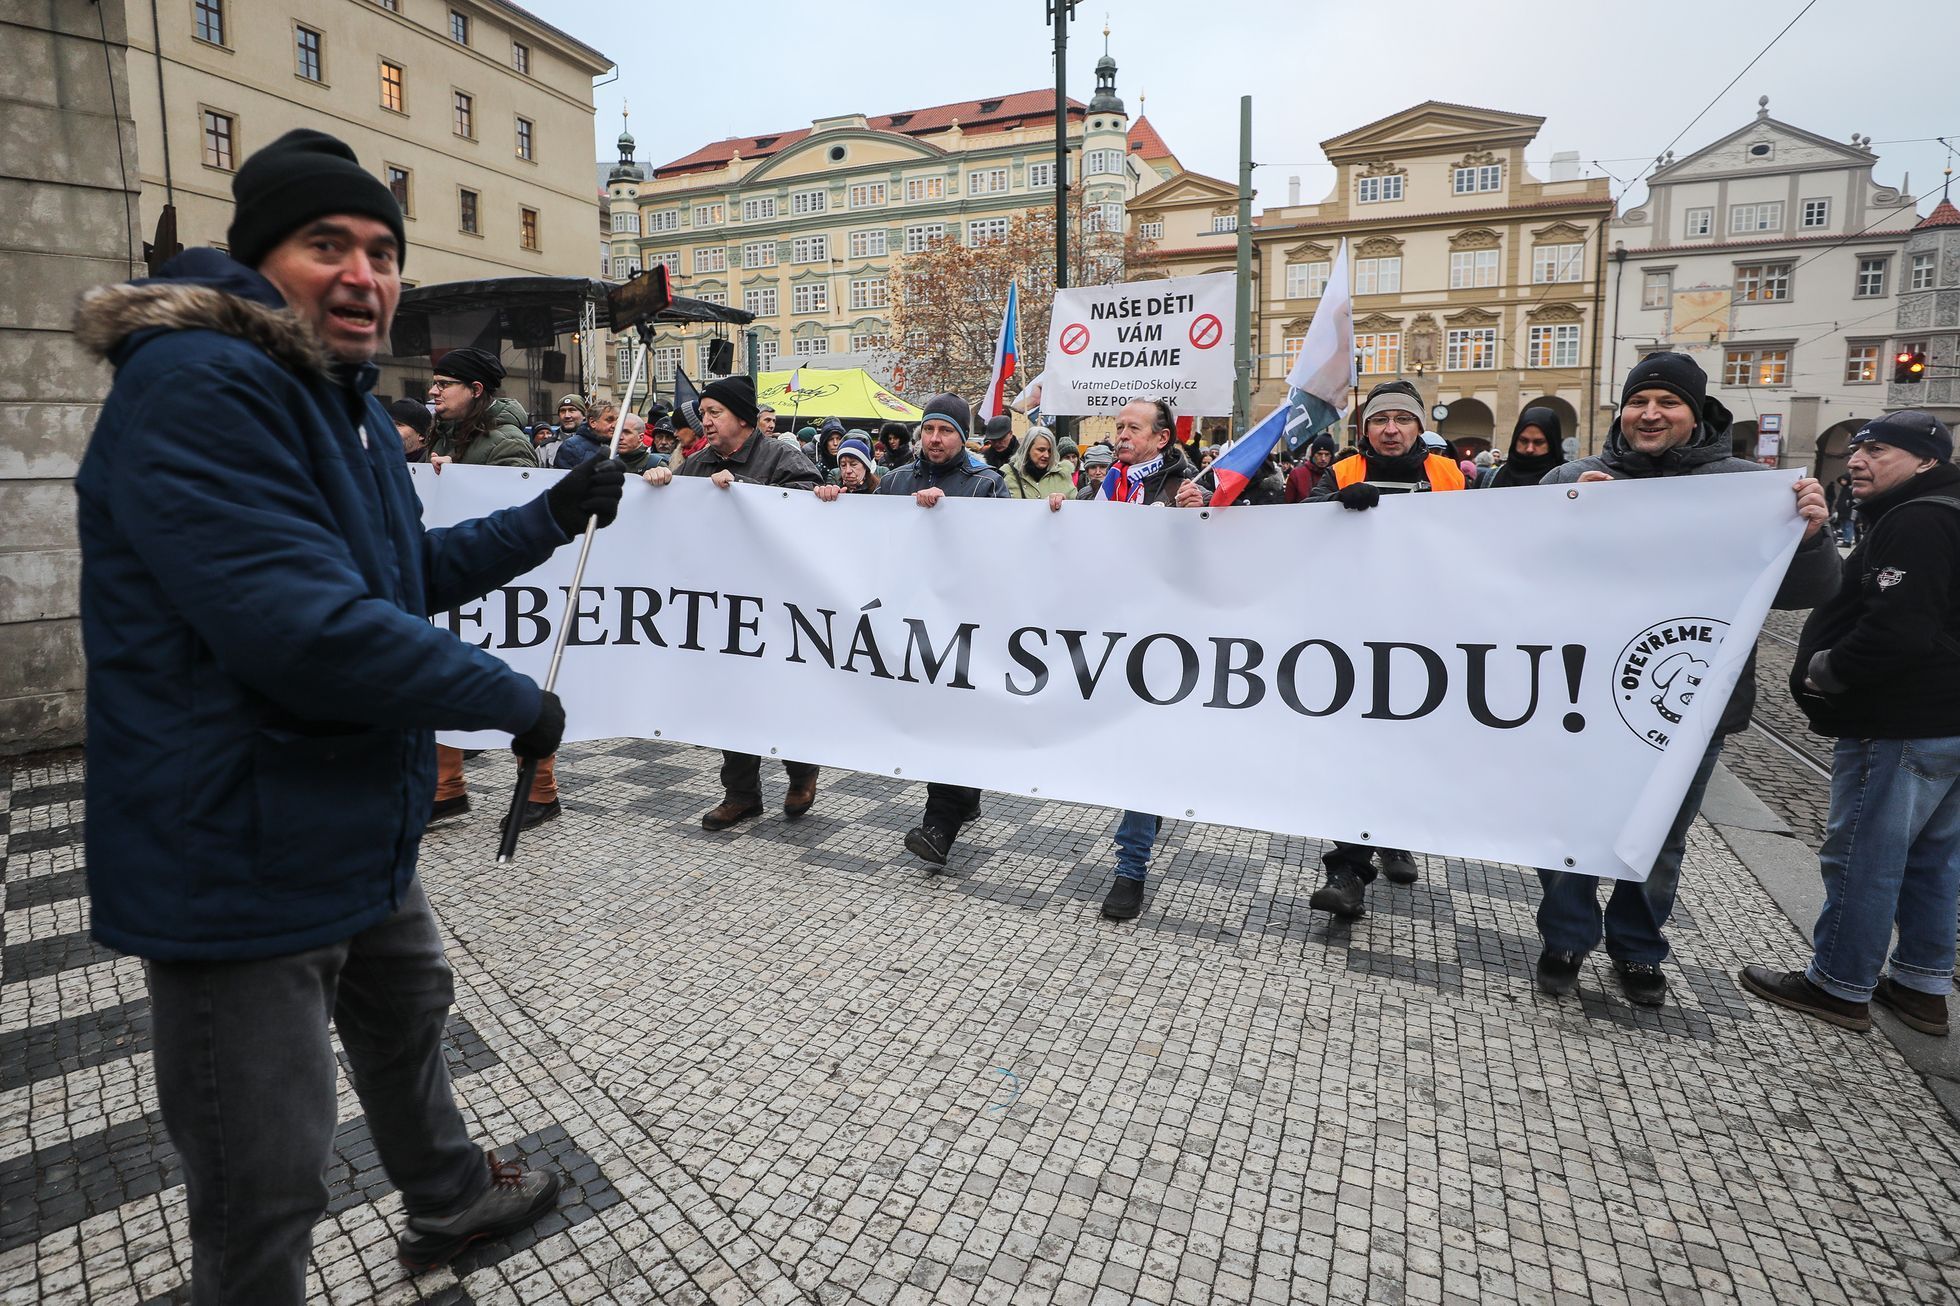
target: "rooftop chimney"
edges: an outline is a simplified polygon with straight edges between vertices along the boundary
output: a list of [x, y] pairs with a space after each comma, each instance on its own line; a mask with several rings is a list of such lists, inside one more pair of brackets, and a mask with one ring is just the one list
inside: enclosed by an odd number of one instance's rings
[[1301, 179], [1297, 174], [1288, 177], [1288, 206], [1298, 206], [1301, 201], [1300, 195]]
[[1578, 180], [1580, 175], [1580, 155], [1576, 149], [1554, 152], [1550, 161], [1549, 182], [1562, 182]]

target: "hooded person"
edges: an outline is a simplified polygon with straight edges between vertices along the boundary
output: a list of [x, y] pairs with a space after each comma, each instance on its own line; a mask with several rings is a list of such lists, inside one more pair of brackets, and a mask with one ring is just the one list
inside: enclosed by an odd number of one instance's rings
[[880, 430], [875, 455], [881, 466], [888, 468], [899, 466], [911, 458], [912, 430], [903, 422], [891, 421], [883, 424]]
[[518, 402], [497, 393], [507, 373], [496, 354], [471, 346], [447, 350], [436, 363], [428, 393], [435, 419], [429, 442], [430, 462], [438, 467], [447, 463], [534, 468], [539, 465], [536, 451], [523, 429], [528, 417]]
[[1512, 434], [1506, 461], [1483, 476], [1480, 485], [1486, 488], [1499, 488], [1537, 484], [1548, 473], [1565, 462], [1562, 427], [1557, 413], [1548, 407], [1532, 406], [1520, 412]]
[[1045, 499], [1051, 494], [1073, 494], [1073, 472], [1062, 457], [1055, 437], [1046, 426], [1037, 425], [1030, 428], [1020, 445], [1019, 455], [1001, 467], [1009, 496], [1018, 499]]
[[1376, 507], [1384, 493], [1464, 490], [1464, 475], [1447, 451], [1437, 452], [1424, 440], [1423, 403], [1413, 384], [1392, 380], [1375, 386], [1364, 400], [1359, 454], [1333, 463], [1333, 475], [1317, 480], [1309, 502], [1336, 500], [1353, 511]]
[[831, 483], [836, 483], [839, 449], [849, 432], [840, 418], [832, 416], [823, 419], [817, 434], [816, 463]]
[[[75, 339], [116, 371], [75, 480], [80, 622], [87, 667], [86, 857], [90, 931], [102, 945], [143, 959], [157, 1104], [184, 1177], [191, 1292], [198, 1301], [300, 1306], [337, 1123], [335, 1028], [383, 1166], [401, 1194], [403, 1262], [420, 1270], [524, 1226], [553, 1206], [558, 1176], [486, 1155], [454, 1101], [443, 1050], [454, 980], [416, 864], [433, 792], [435, 729], [508, 731], [521, 758], [542, 758], [557, 748], [566, 716], [555, 695], [430, 617], [473, 602], [541, 565], [594, 515], [610, 523], [620, 500], [622, 470], [600, 462], [560, 477], [540, 495], [482, 518], [428, 531], [391, 415], [372, 392], [399, 298], [406, 251], [400, 205], [341, 140], [301, 128], [260, 149], [234, 173], [229, 250], [188, 249], [151, 278], [89, 291], [77, 312]], [[250, 458], [212, 458], [207, 437], [214, 427], [248, 443]]]

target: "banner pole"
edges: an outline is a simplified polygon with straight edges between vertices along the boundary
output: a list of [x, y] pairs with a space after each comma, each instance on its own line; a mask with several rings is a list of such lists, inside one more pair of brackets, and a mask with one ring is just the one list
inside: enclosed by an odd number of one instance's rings
[[[588, 517], [562, 617], [558, 628], [543, 690], [548, 693], [554, 691], [575, 612], [585, 570], [598, 524], [597, 515]], [[524, 759], [521, 763], [506, 819], [503, 824], [496, 861], [505, 864], [513, 861], [529, 792], [540, 763], [538, 759]], [[642, 321], [638, 327], [640, 339], [612, 439], [610, 457], [617, 458], [625, 415], [631, 412], [633, 397], [642, 376], [650, 342], [651, 325]]]

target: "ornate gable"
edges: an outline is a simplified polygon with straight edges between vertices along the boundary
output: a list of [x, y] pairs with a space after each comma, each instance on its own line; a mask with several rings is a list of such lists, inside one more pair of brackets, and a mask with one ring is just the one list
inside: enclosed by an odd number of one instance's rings
[[1215, 203], [1226, 200], [1236, 206], [1237, 192], [1235, 187], [1219, 179], [1191, 172], [1179, 172], [1147, 191], [1149, 202], [1154, 206]]
[[1427, 154], [1461, 155], [1468, 152], [1501, 150], [1513, 146], [1523, 146], [1535, 138], [1544, 121], [1543, 117], [1430, 100], [1320, 142], [1330, 162], [1353, 162], [1392, 155]]
[[1471, 250], [1497, 248], [1501, 245], [1501, 238], [1496, 231], [1487, 227], [1469, 228], [1448, 238], [1451, 250]]
[[1876, 156], [1859, 144], [1839, 143], [1767, 116], [1767, 97], [1761, 98], [1757, 116], [1748, 124], [1677, 161], [1666, 155], [1651, 175], [1651, 181], [1658, 183], [1749, 173], [1780, 173], [1791, 168], [1833, 164], [1854, 168], [1871, 168]]
[[1384, 313], [1376, 312], [1355, 321], [1352, 327], [1358, 332], [1377, 332], [1400, 331], [1402, 327], [1400, 320]]
[[1532, 234], [1535, 240], [1541, 243], [1564, 243], [1585, 242], [1589, 233], [1584, 229], [1568, 222], [1558, 222], [1546, 227], [1533, 230]]
[[1355, 247], [1356, 257], [1394, 257], [1400, 254], [1404, 244], [1402, 240], [1384, 235], [1378, 235], [1358, 243]]
[[1330, 247], [1313, 241], [1308, 241], [1285, 251], [1284, 256], [1288, 262], [1305, 262], [1326, 261], [1331, 259], [1333, 251]]
[[1569, 303], [1546, 303], [1533, 309], [1526, 314], [1527, 318], [1534, 323], [1542, 324], [1549, 323], [1577, 322], [1583, 320], [1583, 315], [1579, 308]]
[[1443, 321], [1455, 327], [1477, 327], [1495, 325], [1500, 319], [1497, 313], [1473, 306], [1465, 309], [1458, 313], [1446, 316]]

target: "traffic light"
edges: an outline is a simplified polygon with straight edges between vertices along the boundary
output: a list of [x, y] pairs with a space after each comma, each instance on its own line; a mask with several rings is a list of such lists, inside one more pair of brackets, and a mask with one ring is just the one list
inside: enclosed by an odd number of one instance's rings
[[1916, 383], [1923, 380], [1926, 368], [1926, 356], [1923, 350], [1902, 350], [1895, 355], [1893, 383]]

